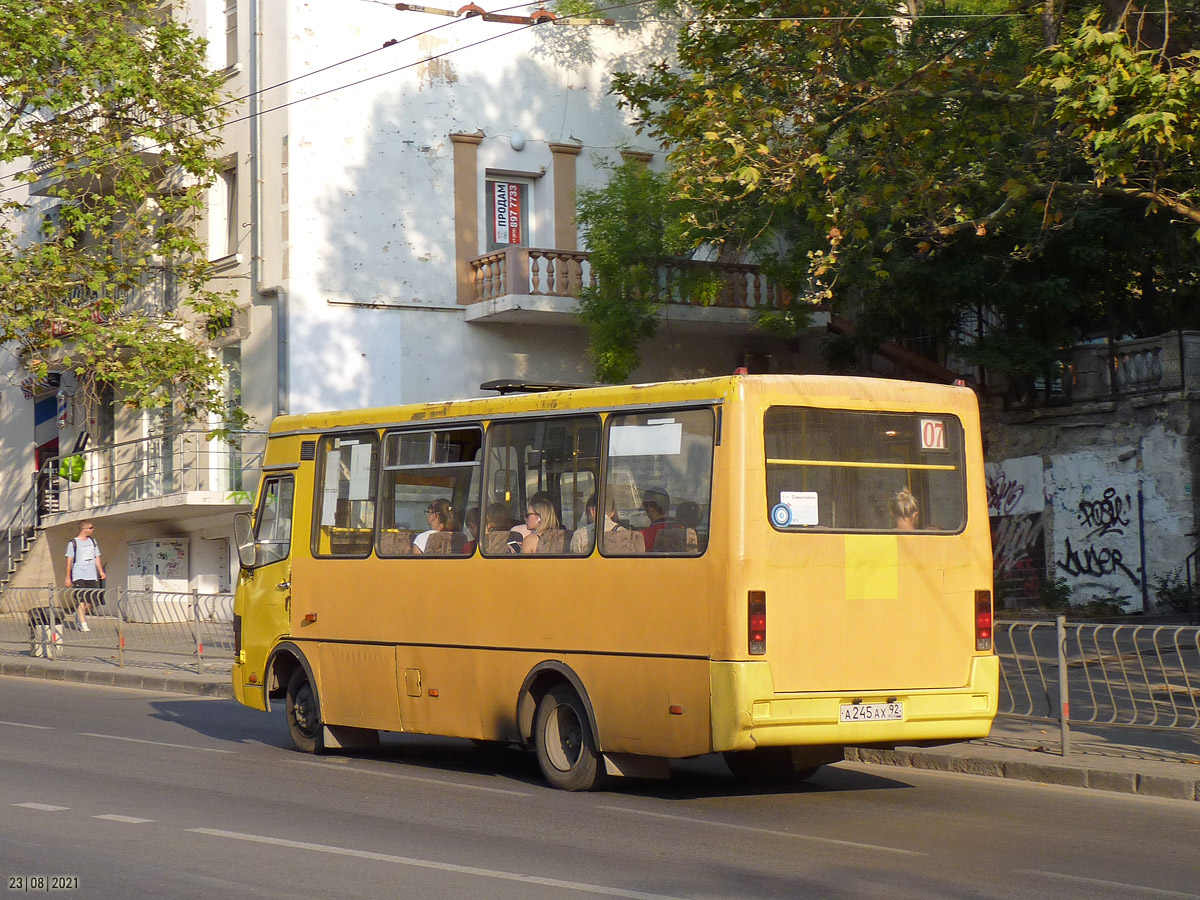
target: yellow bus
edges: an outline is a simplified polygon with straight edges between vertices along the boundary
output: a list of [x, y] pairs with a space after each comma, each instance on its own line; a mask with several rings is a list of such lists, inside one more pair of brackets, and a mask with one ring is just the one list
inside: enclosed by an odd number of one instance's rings
[[480, 399], [279, 417], [271, 426], [254, 517], [240, 516], [234, 529], [242, 566], [236, 591], [234, 689], [239, 702], [264, 711], [281, 698], [295, 746], [308, 753], [378, 743], [380, 732], [409, 732], [513, 743], [534, 749], [546, 780], [562, 790], [594, 789], [612, 775], [664, 776], [670, 760], [721, 752], [735, 774], [808, 776], [820, 765], [842, 759], [844, 747], [956, 741], [986, 736], [995, 713], [999, 667], [992, 649], [992, 561], [977, 401], [968, 388], [860, 378], [738, 375], [658, 384], [550, 390]]

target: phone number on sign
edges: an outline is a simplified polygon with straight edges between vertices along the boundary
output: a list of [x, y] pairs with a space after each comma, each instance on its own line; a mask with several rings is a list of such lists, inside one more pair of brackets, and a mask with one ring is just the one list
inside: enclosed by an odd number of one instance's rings
[[7, 890], [30, 893], [37, 892], [71, 891], [79, 888], [79, 876], [57, 875], [12, 875], [7, 877]]

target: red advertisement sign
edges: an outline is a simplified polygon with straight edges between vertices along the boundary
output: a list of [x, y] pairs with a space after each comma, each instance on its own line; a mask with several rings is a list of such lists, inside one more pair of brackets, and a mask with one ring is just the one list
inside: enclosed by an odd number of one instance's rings
[[499, 244], [522, 244], [521, 225], [521, 185], [516, 183], [493, 182], [493, 213], [494, 241]]

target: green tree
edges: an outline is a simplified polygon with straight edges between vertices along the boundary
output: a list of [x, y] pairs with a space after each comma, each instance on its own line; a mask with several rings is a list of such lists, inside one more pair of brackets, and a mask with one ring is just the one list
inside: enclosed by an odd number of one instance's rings
[[229, 416], [219, 389], [220, 369], [204, 348], [206, 339], [231, 319], [231, 299], [210, 289], [206, 252], [195, 232], [197, 216], [216, 170], [217, 127], [223, 119], [220, 75], [207, 71], [204, 45], [157, 0], [0, 0], [0, 167], [0, 273], [0, 343], [15, 348], [23, 365], [36, 376], [57, 368], [73, 370], [93, 397], [98, 385], [111, 384], [129, 406], [160, 407], [173, 403], [189, 418], [211, 412]]
[[640, 363], [640, 344], [655, 335], [660, 307], [678, 294], [700, 303], [712, 302], [720, 286], [702, 274], [683, 271], [669, 281], [663, 277], [662, 263], [691, 249], [682, 234], [688, 206], [673, 196], [669, 179], [651, 170], [638, 160], [630, 159], [610, 170], [610, 180], [601, 188], [580, 191], [576, 218], [587, 236], [592, 272], [597, 284], [581, 288], [579, 317], [589, 330], [589, 352], [597, 380], [614, 383], [627, 379]]
[[615, 76], [614, 87], [643, 129], [666, 144], [676, 191], [690, 204], [685, 239], [746, 249], [783, 245], [773, 261], [797, 297], [826, 302], [858, 323], [864, 341], [924, 339], [948, 353], [967, 327], [984, 320], [991, 336], [971, 349], [981, 362], [1025, 376], [1048, 372], [1058, 349], [1095, 329], [1130, 333], [1164, 320], [1184, 324], [1170, 312], [1197, 308], [1197, 195], [1195, 144], [1200, 108], [1193, 22], [1171, 5], [1154, 30], [1121, 3], [1114, 12], [1094, 12], [1073, 2], [1028, 4], [1017, 0], [949, 0], [936, 6], [912, 0], [904, 14], [883, 0], [698, 0], [679, 34], [676, 59]]

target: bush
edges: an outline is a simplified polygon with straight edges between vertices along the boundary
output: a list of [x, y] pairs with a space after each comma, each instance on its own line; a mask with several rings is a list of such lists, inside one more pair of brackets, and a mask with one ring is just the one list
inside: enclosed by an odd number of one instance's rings
[[1176, 568], [1164, 576], [1159, 576], [1154, 579], [1153, 591], [1157, 609], [1162, 612], [1187, 613], [1189, 609], [1189, 604], [1197, 604], [1200, 600], [1200, 595], [1194, 588], [1190, 589], [1187, 583], [1181, 578], [1181, 570]]
[[1068, 610], [1071, 606], [1071, 600], [1072, 592], [1067, 580], [1060, 578], [1048, 579], [1039, 586], [1039, 601], [1044, 608], [1052, 610]]

